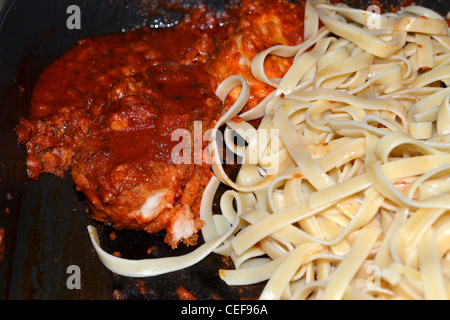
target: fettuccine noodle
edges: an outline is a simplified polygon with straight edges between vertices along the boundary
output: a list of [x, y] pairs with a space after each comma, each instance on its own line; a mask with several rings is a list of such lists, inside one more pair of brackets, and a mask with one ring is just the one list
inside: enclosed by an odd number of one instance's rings
[[[241, 76], [228, 77], [217, 89], [217, 95], [224, 100], [232, 89], [240, 87], [240, 97], [215, 126], [210, 147], [215, 176], [204, 193], [201, 214], [206, 226], [201, 230], [206, 243], [191, 254], [172, 263], [148, 260], [128, 261], [118, 258], [114, 261], [99, 246], [94, 229], [90, 229], [95, 248], [105, 265], [120, 274], [139, 277], [167, 272], [194, 264], [208, 253], [230, 256], [236, 269], [220, 271], [220, 277], [231, 286], [267, 282], [260, 299], [450, 299], [450, 87], [450, 39], [446, 20], [431, 10], [416, 6], [407, 7], [396, 13], [377, 14], [319, 0], [306, 2], [305, 41], [297, 46], [276, 46], [259, 53], [252, 62], [252, 72], [257, 79], [275, 88], [274, 92], [253, 109], [243, 112], [250, 90]], [[226, 174], [215, 138], [222, 126], [226, 127], [224, 137], [227, 147], [241, 157], [242, 165], [235, 181]], [[270, 54], [293, 59], [293, 64], [282, 79], [269, 79], [264, 71], [264, 61]], [[221, 182], [231, 188], [223, 194], [220, 204], [222, 214], [212, 214], [212, 200]], [[246, 138], [246, 146], [234, 145], [232, 131]], [[249, 123], [260, 117], [261, 121], [256, 130]], [[232, 121], [237, 114], [243, 121]]]

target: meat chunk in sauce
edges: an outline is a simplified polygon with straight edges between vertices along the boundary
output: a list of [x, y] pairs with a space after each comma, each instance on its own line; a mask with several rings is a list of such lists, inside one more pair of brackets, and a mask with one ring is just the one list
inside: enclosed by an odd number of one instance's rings
[[228, 25], [226, 15], [220, 21], [203, 6], [198, 6], [189, 16], [174, 27], [160, 30], [143, 27], [119, 33], [101, 35], [80, 39], [77, 44], [47, 66], [33, 89], [30, 114], [28, 118], [21, 118], [16, 128], [19, 143], [27, 147], [27, 173], [30, 178], [38, 180], [41, 174], [48, 173], [63, 176], [70, 170], [76, 147], [89, 129], [93, 121], [107, 104], [108, 93], [112, 84], [124, 77], [145, 71], [151, 66], [172, 61], [193, 65], [202, 65], [215, 48], [214, 42], [224, 38]]
[[[124, 77], [112, 87], [109, 96], [109, 104], [94, 122], [88, 134], [81, 142], [72, 167], [72, 176], [78, 189], [86, 195], [91, 206], [94, 218], [117, 228], [144, 230], [150, 233], [166, 230], [166, 242], [174, 248], [181, 242], [191, 245], [197, 243], [197, 232], [203, 224], [198, 215], [202, 191], [212, 176], [212, 172], [206, 162], [194, 161], [194, 153], [189, 150], [202, 150], [208, 141], [194, 141], [194, 124], [203, 131], [212, 127], [221, 110], [221, 101], [216, 97], [212, 88], [212, 78], [198, 67], [170, 63], [155, 66], [144, 72]], [[181, 163], [172, 159], [172, 154], [179, 156], [176, 151], [180, 151], [176, 146], [184, 142], [176, 136], [171, 135], [178, 130], [187, 130], [190, 148], [180, 150], [189, 154]], [[201, 148], [194, 148], [194, 143], [201, 143]]]

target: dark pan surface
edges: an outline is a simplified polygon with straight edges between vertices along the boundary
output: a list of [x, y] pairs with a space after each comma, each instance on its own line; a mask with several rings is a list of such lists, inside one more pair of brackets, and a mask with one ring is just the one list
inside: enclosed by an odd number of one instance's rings
[[[89, 238], [86, 227], [91, 224], [97, 227], [103, 245], [108, 252], [121, 251], [122, 257], [135, 259], [182, 254], [190, 251], [194, 248], [181, 247], [172, 253], [163, 243], [164, 234], [149, 235], [142, 232], [115, 231], [117, 237], [114, 241], [108, 238], [113, 229], [92, 221], [81, 194], [76, 192], [73, 182], [69, 175], [63, 178], [44, 174], [39, 181], [31, 181], [27, 179], [25, 167], [25, 148], [17, 146], [14, 128], [20, 115], [26, 117], [32, 88], [39, 75], [50, 62], [85, 36], [117, 32], [139, 25], [168, 26], [183, 17], [183, 10], [174, 11], [166, 10], [162, 1], [109, 0], [93, 1], [54, 0], [50, 1], [19, 0], [7, 2], [0, 16], [0, 229], [5, 232], [0, 257], [0, 299], [103, 299], [178, 299], [177, 289], [181, 286], [199, 299], [226, 299], [257, 298], [264, 284], [250, 287], [230, 287], [221, 281], [217, 270], [228, 265], [219, 255], [211, 255], [198, 264], [185, 270], [147, 279], [134, 279], [115, 275], [105, 268], [96, 255]], [[70, 30], [66, 28], [67, 7], [72, 4], [80, 5], [82, 15], [82, 29]], [[81, 289], [69, 289], [67, 282], [71, 275], [70, 266], [78, 266], [81, 273]], [[417, 1], [443, 14], [450, 10], [448, 0]], [[204, 2], [217, 10], [223, 9], [227, 2], [213, 0]], [[356, 0], [352, 5], [358, 7], [367, 7], [369, 1]], [[182, 1], [186, 9], [196, 1]], [[147, 255], [147, 248], [155, 246], [151, 254]], [[390, 3], [398, 4], [397, 0]]]

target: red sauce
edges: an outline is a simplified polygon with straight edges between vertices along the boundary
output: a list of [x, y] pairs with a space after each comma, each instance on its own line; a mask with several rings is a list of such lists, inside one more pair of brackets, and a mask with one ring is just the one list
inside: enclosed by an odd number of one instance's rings
[[[144, 161], [160, 161], [170, 164], [172, 163], [171, 153], [175, 146], [181, 142], [177, 135], [172, 138], [172, 133], [178, 130], [190, 135], [193, 131], [194, 121], [200, 121], [206, 130], [212, 126], [212, 121], [217, 118], [220, 113], [221, 103], [212, 90], [213, 79], [198, 67], [171, 63], [154, 66], [144, 72], [131, 76], [124, 77], [113, 87], [109, 98], [111, 103], [91, 127], [92, 134], [82, 141], [88, 144], [94, 143], [94, 147], [89, 146], [89, 151], [96, 150], [95, 155], [90, 157], [91, 162], [101, 161], [103, 165], [102, 171], [109, 167], [113, 169], [122, 163], [140, 163]], [[79, 152], [83, 153], [86, 146], [82, 145]]]
[[179, 300], [198, 300], [192, 293], [186, 290], [183, 286], [179, 286], [176, 291], [177, 297], [178, 295]]
[[[212, 42], [212, 35], [217, 39], [223, 39], [229, 17], [221, 17], [220, 24], [217, 18], [197, 13], [193, 13], [190, 18], [172, 28], [164, 29], [152, 29], [144, 27], [122, 33], [82, 39], [77, 44], [49, 66], [41, 76], [33, 91], [31, 117], [44, 117], [64, 106], [73, 106], [90, 109], [104, 105], [110, 85], [125, 75], [129, 75], [145, 71], [149, 66], [171, 61], [191, 60], [187, 64], [198, 64], [210, 53], [205, 43], [204, 47], [196, 46], [207, 38]], [[195, 10], [201, 12], [205, 11], [206, 7], [200, 7]], [[92, 113], [97, 114], [98, 110], [94, 109]]]
[[221, 14], [220, 20], [203, 6], [198, 6], [189, 17], [172, 28], [164, 29], [152, 29], [144, 27], [126, 32], [81, 39], [77, 44], [49, 65], [41, 75], [33, 90], [29, 119], [22, 118], [16, 128], [19, 142], [25, 144], [28, 150], [27, 169], [30, 178], [37, 179], [43, 171], [63, 176], [73, 162], [74, 148], [89, 130], [93, 120], [101, 113], [108, 103], [108, 93], [112, 85], [123, 77], [145, 71], [151, 66], [171, 61], [192, 65], [199, 65], [204, 63], [215, 46], [214, 41], [225, 38], [231, 15]]
[[[16, 128], [19, 143], [27, 146], [27, 171], [30, 178], [37, 179], [44, 172], [63, 176], [70, 169], [74, 159], [74, 152], [80, 141], [89, 131], [93, 121], [99, 116], [108, 104], [108, 93], [112, 85], [123, 77], [142, 72], [152, 66], [171, 61], [189, 65], [200, 66], [215, 77], [216, 85], [232, 74], [240, 74], [246, 78], [251, 88], [251, 96], [246, 108], [252, 108], [274, 89], [252, 78], [250, 65], [242, 65], [241, 61], [249, 61], [260, 51], [277, 44], [293, 45], [302, 41], [304, 7], [281, 0], [252, 1], [244, 0], [238, 5], [233, 5], [226, 11], [214, 12], [201, 5], [192, 7], [182, 21], [173, 27], [166, 29], [152, 29], [144, 27], [126, 32], [81, 39], [78, 43], [45, 69], [33, 90], [31, 110], [28, 118], [21, 118]], [[268, 77], [281, 77], [292, 62], [288, 59], [280, 59], [269, 57], [265, 66]], [[225, 104], [225, 109], [234, 98], [232, 94]]]

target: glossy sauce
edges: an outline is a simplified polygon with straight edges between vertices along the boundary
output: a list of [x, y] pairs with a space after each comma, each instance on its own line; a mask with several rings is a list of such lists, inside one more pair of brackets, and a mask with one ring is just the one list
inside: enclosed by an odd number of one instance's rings
[[44, 172], [62, 176], [69, 170], [74, 158], [75, 150], [84, 136], [88, 133], [92, 123], [108, 105], [108, 95], [112, 85], [125, 76], [129, 76], [145, 71], [150, 67], [167, 62], [177, 62], [190, 65], [202, 65], [215, 48], [215, 42], [225, 38], [232, 17], [231, 13], [220, 13], [220, 20], [204, 6], [197, 6], [189, 17], [173, 27], [166, 29], [153, 29], [144, 27], [120, 33], [84, 38], [48, 66], [41, 75], [33, 90], [30, 113], [28, 119], [22, 118], [16, 128], [19, 143], [26, 144], [28, 153], [27, 160], [27, 171], [30, 178], [37, 179]]
[[194, 121], [200, 121], [206, 129], [212, 126], [214, 120], [220, 115], [221, 103], [212, 90], [213, 78], [197, 67], [171, 63], [154, 66], [142, 73], [132, 76], [125, 77], [111, 90], [114, 94], [110, 97], [111, 103], [91, 128], [95, 135], [93, 138], [87, 137], [87, 142], [91, 143], [95, 140], [97, 150], [105, 150], [102, 156], [108, 159], [104, 162], [113, 167], [122, 163], [149, 161], [162, 161], [168, 164], [172, 163], [171, 152], [178, 143], [182, 142], [180, 137], [171, 135], [178, 130], [190, 136], [193, 131]]
[[[213, 46], [213, 35], [216, 40], [222, 39], [225, 35], [228, 17], [222, 17], [220, 23], [216, 18], [194, 13], [191, 19], [186, 20], [172, 28], [157, 30], [144, 27], [120, 33], [81, 39], [77, 44], [48, 66], [41, 76], [33, 91], [32, 103], [30, 118], [37, 118], [44, 117], [56, 112], [59, 108], [66, 107], [87, 108], [94, 116], [98, 114], [99, 108], [105, 105], [108, 92], [112, 84], [123, 76], [137, 73], [147, 70], [149, 66], [171, 61], [182, 62], [189, 64], [201, 64]], [[196, 11], [206, 11], [205, 7], [200, 7]], [[212, 42], [206, 44], [206, 38]]]

